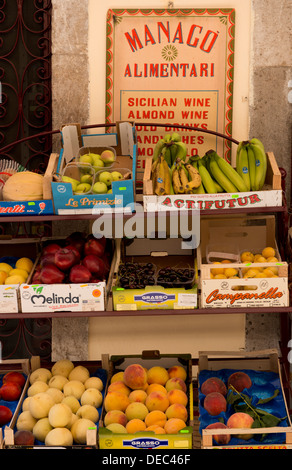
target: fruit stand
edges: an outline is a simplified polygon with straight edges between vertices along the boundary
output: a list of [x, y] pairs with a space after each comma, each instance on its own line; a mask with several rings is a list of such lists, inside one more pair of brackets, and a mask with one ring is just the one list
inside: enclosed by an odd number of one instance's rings
[[[160, 240], [108, 240], [104, 237], [97, 239], [93, 235], [75, 232], [65, 239], [38, 240], [34, 245], [33, 263], [26, 278], [17, 284], [16, 301], [17, 307], [8, 307], [0, 303], [0, 318], [38, 318], [150, 316], [213, 315], [244, 313], [247, 307], [249, 313], [273, 312], [279, 314], [282, 327], [282, 360], [277, 359], [277, 372], [280, 382], [281, 396], [285, 406], [289, 408], [289, 365], [286, 360], [290, 326], [289, 316], [292, 311], [289, 300], [288, 273], [288, 258], [284, 243], [288, 228], [284, 223], [287, 211], [285, 198], [281, 188], [280, 172], [272, 153], [266, 153], [259, 141], [238, 142], [237, 167], [233, 167], [213, 152], [207, 155], [204, 163], [196, 158], [189, 162], [186, 158], [186, 150], [177, 132], [159, 142], [153, 160], [149, 159], [146, 166], [143, 195], [135, 192], [135, 133], [127, 127], [127, 137], [132, 136], [126, 151], [122, 150], [119, 139], [106, 173], [118, 172], [117, 180], [99, 179], [101, 163], [83, 158], [89, 154], [102, 153], [105, 149], [78, 141], [79, 152], [73, 162], [66, 162], [66, 147], [57, 157], [53, 156], [49, 163], [54, 213], [5, 212], [5, 202], [0, 201], [3, 222], [87, 220], [91, 222], [101, 217], [101, 199], [110, 210], [113, 202], [123, 194], [127, 194], [122, 204], [117, 204], [118, 212], [107, 211], [112, 221], [121, 216], [124, 223], [132, 219], [136, 198], [144, 203], [143, 221], [151, 210], [157, 219], [162, 210], [170, 220], [173, 210], [189, 208], [189, 218], [200, 200], [201, 237], [202, 243], [197, 247], [180, 251], [178, 240], [167, 239], [155, 245]], [[159, 384], [171, 393], [166, 384], [171, 377], [170, 368], [183, 364], [187, 383], [180, 389], [187, 391], [187, 415], [171, 415], [169, 399], [162, 411], [168, 420], [184, 416], [180, 428], [167, 432], [171, 437], [166, 439], [164, 430], [155, 436], [155, 441], [161, 439], [167, 448], [196, 448], [213, 446], [199, 427], [200, 409], [200, 396], [193, 391], [201, 392], [200, 376], [192, 377], [192, 365], [202, 367], [201, 357], [185, 357], [143, 353], [139, 358], [122, 356], [122, 350], [120, 358], [112, 357], [107, 364], [89, 364], [87, 379], [98, 376], [97, 369], [105, 369], [106, 378], [103, 384], [103, 395], [98, 417], [87, 424], [91, 431], [88, 436], [82, 429], [82, 439], [68, 435], [60, 440], [65, 447], [75, 445], [105, 448], [110, 436], [117, 448], [125, 447], [123, 439], [127, 433], [127, 446], [141, 448], [147, 439], [153, 440], [153, 431], [149, 436], [144, 417], [156, 408], [146, 407], [146, 385]], [[107, 404], [106, 395], [115, 381], [122, 387], [128, 386], [128, 396], [136, 389], [143, 390], [145, 400], [142, 415], [129, 413], [121, 432], [106, 426], [106, 414], [117, 408]], [[143, 384], [137, 387], [128, 380], [112, 380], [119, 371], [125, 373], [131, 363], [136, 365], [134, 376], [144, 375]], [[249, 150], [252, 154], [250, 162], [261, 161], [260, 173], [254, 172], [255, 182], [247, 184], [245, 169]], [[8, 422], [3, 446], [15, 446], [14, 435], [17, 429], [17, 417]], [[228, 292], [229, 300], [237, 285], [243, 285], [240, 300], [230, 305], [224, 301]], [[152, 365], [146, 361], [151, 358], [165, 375], [164, 380], [151, 379]], [[34, 371], [46, 368], [52, 376], [53, 364], [48, 367], [32, 360], [30, 364], [30, 387]], [[126, 430], [126, 423], [134, 419], [140, 419], [138, 433], [134, 435], [134, 423]], [[213, 304], [205, 301], [215, 289], [217, 293], [217, 301]], [[229, 234], [236, 234], [236, 250], [232, 249]], [[262, 290], [259, 296], [261, 303], [255, 302], [254, 287]], [[288, 431], [281, 443], [290, 444], [290, 435]], [[119, 411], [125, 412], [130, 403], [129, 398]], [[58, 441], [48, 439], [47, 445], [54, 447]], [[94, 187], [97, 182], [108, 187], [103, 194], [101, 185]], [[19, 401], [18, 415], [26, 397]], [[241, 256], [252, 253], [252, 260]], [[253, 274], [247, 275], [252, 263]], [[124, 211], [125, 206], [130, 206], [130, 211]], [[2, 289], [9, 285], [3, 281]], [[226, 276], [228, 269], [232, 275]], [[72, 364], [77, 368], [82, 364]]]

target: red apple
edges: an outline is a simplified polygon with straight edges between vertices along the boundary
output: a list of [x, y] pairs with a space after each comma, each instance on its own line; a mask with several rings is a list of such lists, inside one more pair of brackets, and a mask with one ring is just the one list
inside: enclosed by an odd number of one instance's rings
[[23, 374], [17, 371], [12, 371], [5, 374], [2, 379], [3, 384], [7, 382], [13, 382], [18, 383], [22, 388], [25, 384], [26, 380]]
[[84, 247], [84, 253], [85, 255], [89, 255], [92, 254], [100, 257], [104, 254], [105, 248], [104, 243], [101, 241], [94, 238], [91, 238], [87, 240]]
[[7, 406], [1, 405], [0, 408], [0, 427], [1, 427], [8, 423], [11, 419], [13, 415], [12, 411]]
[[76, 247], [74, 243], [70, 244], [72, 245], [66, 245], [66, 248], [72, 251], [73, 251], [73, 252], [75, 256], [75, 264], [79, 263], [81, 258], [81, 251]]
[[48, 264], [54, 264], [55, 262], [55, 252], [49, 252], [42, 256], [41, 257], [40, 262], [40, 266], [42, 267]]
[[13, 401], [18, 400], [21, 394], [22, 390], [22, 388], [17, 383], [13, 382], [7, 382], [1, 386], [0, 391], [0, 395], [3, 400], [8, 401]]
[[51, 243], [49, 244], [43, 248], [42, 253], [42, 255], [44, 255], [48, 253], [54, 253], [60, 249], [61, 248], [59, 244], [53, 243]]
[[68, 236], [65, 240], [65, 245], [75, 246], [76, 249], [81, 253], [83, 249], [86, 240], [85, 238], [85, 234], [84, 234], [81, 232], [73, 232], [72, 234]]
[[42, 271], [38, 270], [36, 271], [35, 271], [32, 277], [32, 281], [31, 282], [32, 284], [36, 284], [41, 283], [40, 274], [40, 272]]
[[87, 283], [89, 282], [91, 277], [91, 273], [84, 265], [80, 264], [73, 266], [70, 271], [69, 278], [70, 282], [75, 283]]
[[100, 278], [103, 278], [105, 273], [105, 264], [103, 260], [99, 257], [95, 255], [86, 255], [82, 261], [82, 263], [92, 274], [93, 275]]
[[14, 437], [14, 444], [23, 446], [26, 445], [31, 446], [34, 444], [35, 440], [35, 438], [33, 432], [26, 430], [19, 430], [15, 432]]
[[66, 271], [72, 267], [75, 263], [75, 255], [73, 251], [67, 248], [60, 248], [55, 254], [55, 264], [57, 267], [63, 271]]
[[57, 284], [62, 283], [65, 277], [65, 273], [58, 269], [58, 267], [52, 264], [49, 264], [45, 266], [41, 269], [40, 276], [41, 283], [46, 284]]

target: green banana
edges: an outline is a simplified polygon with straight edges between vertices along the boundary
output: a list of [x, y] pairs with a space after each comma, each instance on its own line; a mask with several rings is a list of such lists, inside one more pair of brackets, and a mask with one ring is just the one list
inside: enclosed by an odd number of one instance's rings
[[248, 160], [250, 179], [250, 188], [253, 192], [255, 189], [255, 179], [256, 167], [255, 156], [252, 148], [251, 145], [248, 145], [247, 148]]
[[175, 143], [173, 143], [170, 147], [171, 160], [171, 164], [170, 166], [175, 162], [177, 153], [177, 147]]
[[153, 155], [153, 161], [156, 161], [161, 153], [163, 148], [164, 148], [166, 143], [165, 143], [164, 139], [159, 139], [154, 148]]
[[164, 159], [167, 163], [170, 168], [172, 164], [171, 157], [171, 153], [170, 148], [169, 146], [165, 146], [164, 148], [163, 146], [162, 153], [163, 157], [164, 155]]
[[262, 142], [257, 138], [252, 138], [249, 142], [249, 143], [261, 146], [264, 150], [264, 146]]
[[256, 166], [255, 173], [255, 190], [261, 190], [264, 184], [266, 176], [267, 168], [267, 158], [263, 146], [253, 143], [250, 144], [250, 145], [252, 149], [255, 156], [255, 162]]
[[171, 136], [171, 141], [175, 142], [179, 142], [181, 141], [181, 137], [180, 134], [176, 133], [178, 132], [173, 132]]
[[237, 172], [241, 177], [246, 185], [247, 189], [247, 191], [250, 191], [251, 184], [250, 181], [249, 168], [248, 159], [247, 144], [246, 146], [245, 144], [240, 147], [237, 158], [236, 169]]
[[200, 174], [203, 186], [207, 193], [212, 194], [213, 194], [217, 193], [216, 186], [212, 177], [202, 161], [200, 160], [199, 159], [197, 164], [198, 166], [199, 175]]
[[178, 158], [184, 161], [185, 161], [187, 154], [187, 148], [185, 143], [181, 141], [180, 142], [176, 142], [177, 149], [176, 158]]
[[165, 134], [163, 139], [166, 143], [171, 141], [171, 134]]
[[218, 156], [215, 151], [214, 154], [214, 158], [215, 158], [218, 165], [221, 170], [237, 189], [236, 191], [242, 192], [246, 192], [247, 188], [245, 183], [242, 178], [232, 166], [223, 158]]
[[213, 177], [224, 190], [228, 193], [234, 193], [238, 191], [236, 187], [221, 169], [218, 164], [218, 162], [216, 158], [215, 157], [215, 151], [213, 154], [209, 156], [209, 165], [210, 171]]

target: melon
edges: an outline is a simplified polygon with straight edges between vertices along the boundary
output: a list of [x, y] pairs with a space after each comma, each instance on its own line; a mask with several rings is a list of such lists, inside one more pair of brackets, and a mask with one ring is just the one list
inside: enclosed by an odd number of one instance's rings
[[28, 171], [16, 173], [9, 177], [4, 186], [3, 191], [3, 201], [26, 201], [39, 200], [43, 199], [43, 181], [44, 177], [40, 174]]

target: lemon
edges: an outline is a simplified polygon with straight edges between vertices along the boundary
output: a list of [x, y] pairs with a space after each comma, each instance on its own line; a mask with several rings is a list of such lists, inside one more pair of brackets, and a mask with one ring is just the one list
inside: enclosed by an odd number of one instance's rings
[[11, 266], [7, 263], [0, 263], [0, 271], [6, 271], [4, 272], [8, 273], [13, 269], [12, 266]]
[[214, 277], [214, 279], [227, 279], [226, 275], [222, 274], [215, 274]]
[[278, 262], [278, 259], [274, 256], [270, 256], [272, 257], [268, 257], [266, 261], [269, 262]]
[[253, 262], [254, 260], [254, 254], [248, 251], [244, 251], [246, 252], [241, 253], [241, 261], [244, 262]]
[[244, 274], [244, 278], [252, 278], [256, 276], [259, 273], [259, 269], [257, 268], [251, 268]]
[[257, 257], [258, 258], [253, 261], [256, 263], [263, 263], [267, 262], [267, 259], [261, 255]]
[[238, 274], [238, 269], [234, 268], [225, 268], [224, 273], [225, 274], [227, 278], [234, 276], [237, 276]]
[[276, 253], [275, 249], [272, 247], [265, 247], [262, 251], [262, 256], [266, 257], [264, 258], [274, 257]]
[[275, 275], [273, 271], [269, 268], [265, 268], [263, 271], [263, 272], [265, 275], [265, 277], [274, 277]]
[[8, 276], [8, 273], [5, 271], [0, 271], [0, 285], [3, 285], [5, 281], [5, 280]]
[[22, 269], [15, 268], [13, 269], [9, 272], [9, 276], [19, 275], [25, 278], [25, 280], [27, 279], [29, 274], [26, 270]]
[[26, 257], [21, 257], [23, 258], [18, 259], [15, 265], [16, 268], [22, 269], [28, 272], [29, 274], [33, 267], [33, 263], [32, 260]]
[[[224, 274], [224, 269], [223, 267], [221, 268], [213, 268], [209, 271], [214, 275], [221, 274]], [[212, 264], [217, 264], [221, 265], [221, 263], [219, 262], [215, 262]]]
[[13, 275], [15, 276], [8, 276], [5, 281], [5, 285], [10, 285], [21, 284], [26, 282], [26, 280], [23, 276], [17, 275]]

